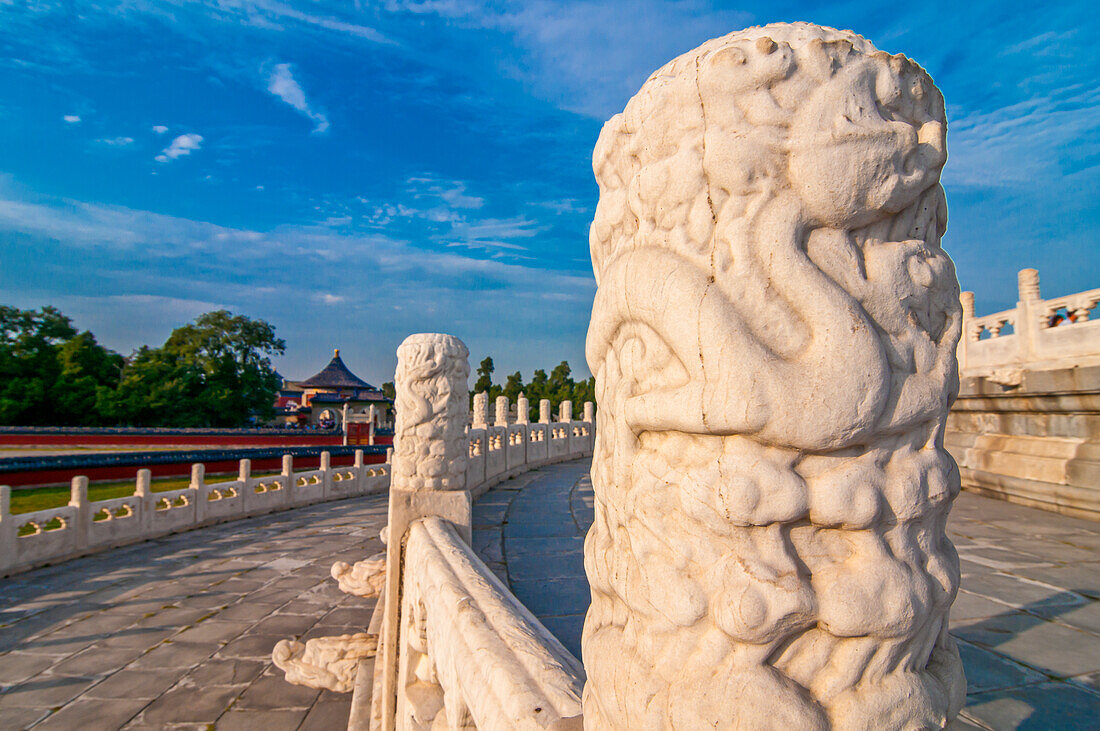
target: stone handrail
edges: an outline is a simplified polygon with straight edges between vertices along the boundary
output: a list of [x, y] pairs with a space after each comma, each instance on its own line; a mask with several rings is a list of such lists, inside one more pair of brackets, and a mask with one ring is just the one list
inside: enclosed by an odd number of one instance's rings
[[151, 473], [148, 469], [139, 470], [133, 495], [99, 501], [88, 500], [88, 477], [73, 477], [68, 506], [12, 515], [10, 508], [11, 487], [0, 485], [0, 577], [24, 570], [207, 525], [332, 500], [385, 491], [391, 482], [389, 464], [364, 465], [362, 449], [356, 451], [353, 466], [332, 468], [329, 452], [322, 452], [320, 469], [294, 472], [292, 455], [283, 455], [282, 474], [263, 477], [251, 476], [251, 460], [241, 459], [237, 480], [206, 483], [204, 464], [193, 464], [190, 487], [154, 493], [150, 488]]
[[348, 729], [493, 728], [580, 728], [580, 706], [584, 675], [580, 664], [476, 557], [471, 547], [472, 501], [495, 484], [533, 468], [592, 454], [595, 434], [595, 408], [586, 403], [583, 421], [572, 420], [572, 404], [565, 403], [552, 423], [548, 400], [540, 402], [540, 422], [528, 423], [526, 398], [520, 398], [516, 421], [510, 422], [507, 397], [497, 398], [495, 422], [489, 423], [487, 394], [476, 394], [472, 420], [466, 388], [469, 349], [457, 337], [441, 334], [418, 334], [408, 337], [398, 350], [395, 442], [391, 455], [388, 523], [381, 536], [387, 551], [350, 564], [338, 562], [331, 570], [342, 591], [362, 597], [378, 597], [375, 612], [363, 632], [301, 641], [290, 639], [277, 642], [271, 656], [290, 682], [354, 694]]
[[[585, 408], [586, 420], [550, 421], [548, 403], [539, 413], [544, 421], [490, 424], [476, 418], [466, 433], [464, 490], [421, 493], [413, 501], [399, 489], [391, 490], [388, 561], [396, 561], [398, 569], [388, 576], [399, 588], [388, 600], [403, 607], [388, 618], [395, 641], [388, 655], [382, 641], [371, 682], [357, 682], [349, 729], [425, 729], [437, 712], [447, 712], [448, 728], [580, 728], [579, 692], [584, 680], [580, 665], [474, 555], [469, 546], [469, 504], [495, 484], [540, 466], [591, 455], [595, 436], [594, 407]], [[408, 596], [426, 597], [432, 609], [427, 614], [405, 607]], [[451, 592], [433, 594], [432, 588], [450, 572]], [[518, 673], [516, 668], [531, 668], [534, 656], [543, 670]], [[440, 552], [447, 554], [449, 569], [440, 562]], [[441, 658], [424, 649], [430, 646], [443, 653]], [[428, 557], [415, 554], [421, 542]], [[405, 544], [395, 543], [394, 535], [405, 537]], [[429, 537], [413, 540], [423, 529]], [[563, 409], [559, 416], [569, 418], [572, 413]], [[450, 672], [456, 662], [463, 672]], [[507, 404], [498, 401], [498, 408], [507, 411]], [[569, 701], [575, 691], [576, 707]]]
[[405, 553], [405, 576], [401, 615], [403, 643], [399, 667], [398, 728], [441, 728], [435, 717], [443, 713], [448, 728], [517, 729], [581, 729], [581, 694], [585, 678], [581, 665], [504, 586], [457, 534], [452, 524], [438, 518], [424, 518], [410, 526]]
[[[1019, 300], [1016, 308], [978, 317], [974, 311], [974, 295], [970, 292], [962, 292], [963, 320], [963, 334], [958, 347], [959, 368], [963, 376], [986, 376], [998, 382], [1013, 386], [1019, 385], [1022, 371], [1093, 365], [1100, 363], [1100, 320], [1090, 320], [1091, 311], [1100, 303], [1100, 288], [1045, 300], [1040, 297], [1038, 271], [1024, 268], [1018, 275]], [[1011, 326], [1012, 332], [1005, 332], [1006, 326]]]

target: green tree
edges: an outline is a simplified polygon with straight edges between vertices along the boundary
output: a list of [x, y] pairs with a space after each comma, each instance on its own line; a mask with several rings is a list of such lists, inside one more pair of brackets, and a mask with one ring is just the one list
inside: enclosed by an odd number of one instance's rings
[[548, 378], [544, 369], [538, 369], [533, 372], [532, 381], [527, 385], [526, 394], [532, 404], [537, 404], [542, 398], [547, 398], [548, 388]]
[[583, 406], [586, 401], [595, 402], [595, 377], [590, 377], [582, 381], [576, 382], [574, 387], [572, 400], [575, 419], [583, 415]]
[[117, 416], [123, 421], [138, 426], [191, 426], [236, 427], [247, 425], [252, 419], [267, 420], [273, 416], [273, 404], [281, 381], [271, 365], [270, 356], [285, 352], [285, 342], [275, 336], [274, 328], [267, 322], [219, 310], [199, 316], [195, 322], [176, 329], [161, 348], [143, 348], [136, 352], [124, 372], [116, 397]]
[[557, 414], [559, 405], [562, 401], [572, 399], [575, 383], [570, 376], [571, 370], [568, 362], [563, 360], [552, 370], [548, 380], [547, 387], [549, 395], [544, 397], [551, 400], [552, 413]]
[[84, 331], [58, 346], [57, 356], [60, 373], [53, 387], [53, 399], [55, 406], [55, 423], [97, 426], [112, 423], [113, 399], [125, 361], [122, 356], [99, 345], [91, 332]]
[[495, 369], [492, 357], [487, 357], [481, 361], [476, 371], [478, 378], [474, 385], [473, 393], [489, 392], [492, 387], [492, 375]]
[[122, 360], [119, 355], [100, 346], [90, 332], [78, 332], [69, 318], [53, 307], [47, 306], [37, 310], [22, 310], [8, 306], [0, 306], [0, 423], [10, 425], [95, 425], [103, 422], [101, 402], [109, 397], [118, 381]]
[[382, 395], [387, 398], [392, 400], [396, 398], [395, 382], [384, 382], [381, 387]]
[[502, 390], [502, 394], [508, 398], [510, 404], [515, 404], [520, 393], [524, 391], [524, 385], [521, 372], [518, 371], [511, 374], [507, 377], [506, 382]]

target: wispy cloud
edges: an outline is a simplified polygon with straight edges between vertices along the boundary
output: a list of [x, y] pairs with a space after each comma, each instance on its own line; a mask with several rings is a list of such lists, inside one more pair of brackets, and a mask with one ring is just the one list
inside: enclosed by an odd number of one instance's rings
[[494, 0], [386, 0], [385, 7], [390, 13], [440, 17], [445, 23], [479, 31], [490, 30], [509, 35], [517, 53], [500, 57], [499, 72], [524, 84], [536, 95], [566, 109], [604, 120], [618, 111], [652, 71], [680, 53], [686, 52], [709, 38], [753, 23], [754, 15], [747, 11], [715, 9], [708, 0], [686, 0], [674, 3], [657, 0], [632, 0], [628, 3], [546, 0], [501, 3]]
[[126, 147], [134, 142], [133, 138], [124, 136], [118, 136], [120, 137], [108, 138], [102, 138], [97, 140], [98, 143], [112, 147]]
[[294, 77], [289, 63], [281, 63], [275, 65], [267, 80], [268, 91], [315, 122], [314, 133], [323, 133], [329, 128], [329, 122], [326, 115], [312, 108], [307, 99], [304, 90]]
[[163, 135], [169, 131], [169, 127], [162, 125], [156, 125], [151, 128], [153, 132], [159, 135]]
[[64, 115], [63, 120], [67, 123], [71, 124], [75, 124], [81, 122], [81, 117], [77, 115]]
[[1061, 185], [1063, 176], [1100, 163], [1100, 87], [1085, 89], [1067, 89], [1054, 94], [1036, 97], [987, 112], [972, 112], [953, 119], [949, 128], [949, 148], [951, 159], [944, 172], [945, 183], [978, 188], [1029, 187], [1042, 180]]
[[200, 149], [204, 139], [203, 136], [193, 133], [188, 133], [177, 136], [161, 153], [156, 156], [156, 161], [164, 163], [176, 159], [180, 157], [189, 155], [193, 151]]

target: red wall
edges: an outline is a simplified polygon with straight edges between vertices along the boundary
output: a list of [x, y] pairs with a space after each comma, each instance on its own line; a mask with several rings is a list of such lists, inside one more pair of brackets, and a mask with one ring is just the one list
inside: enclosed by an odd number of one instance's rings
[[38, 434], [16, 434], [0, 433], [0, 444], [9, 445], [92, 446], [96, 445], [117, 446], [167, 445], [178, 446], [320, 446], [336, 446], [342, 444], [343, 437], [339, 434], [264, 435], [260, 434], [225, 435], [145, 434], [68, 434], [60, 433]]
[[[109, 480], [136, 479], [138, 467], [121, 465], [112, 466], [0, 473], [0, 483], [12, 486], [33, 486], [67, 483], [75, 476], [87, 476], [91, 482]], [[192, 462], [148, 465], [153, 477], [189, 476]], [[236, 473], [240, 467], [237, 459], [204, 463], [207, 474]], [[282, 457], [252, 460], [253, 473], [281, 469]], [[295, 471], [318, 469], [320, 461], [320, 456], [307, 457], [295, 457], [294, 462]], [[351, 466], [354, 461], [354, 455], [332, 455], [331, 466]], [[385, 454], [364, 454], [364, 463], [369, 464], [384, 463]]]

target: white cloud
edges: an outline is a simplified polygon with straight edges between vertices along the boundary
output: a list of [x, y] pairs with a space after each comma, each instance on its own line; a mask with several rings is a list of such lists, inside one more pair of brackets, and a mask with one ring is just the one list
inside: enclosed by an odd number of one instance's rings
[[329, 128], [329, 122], [325, 114], [314, 110], [310, 105], [301, 86], [294, 78], [289, 63], [275, 64], [273, 70], [268, 79], [268, 91], [315, 122], [314, 133], [323, 133]]
[[[204, 311], [224, 307], [275, 323], [291, 347], [282, 367], [312, 372], [316, 340], [338, 338], [342, 320], [330, 319], [338, 305], [342, 317], [371, 320], [377, 371], [392, 373], [394, 350], [409, 332], [451, 332], [463, 338], [476, 353], [499, 355], [504, 371], [546, 366], [539, 354], [551, 352], [583, 371], [583, 334], [595, 285], [590, 274], [551, 270], [465, 254], [457, 248], [432, 249], [383, 233], [340, 232], [320, 226], [283, 226], [263, 231], [235, 228], [128, 208], [37, 195], [6, 186], [0, 175], [0, 239], [26, 240], [25, 250], [42, 246], [76, 261], [95, 251], [94, 275], [35, 294], [39, 302], [21, 301], [25, 307], [54, 302], [76, 316], [108, 345], [124, 352], [143, 343], [161, 343], [170, 330]], [[526, 229], [522, 221], [501, 221], [472, 232], [478, 236], [507, 235], [509, 226]], [[484, 317], [502, 302], [510, 303], [508, 318]], [[358, 272], [369, 272], [370, 286], [363, 286]], [[103, 291], [120, 293], [119, 299], [99, 297]], [[546, 301], [549, 292], [560, 294], [560, 301]], [[77, 308], [71, 297], [90, 298]]]
[[751, 12], [734, 9], [713, 9], [714, 3], [703, 0], [632, 0], [628, 3], [545, 0], [527, 0], [523, 2], [500, 2], [496, 0], [386, 0], [384, 7], [388, 12], [418, 16], [436, 16], [449, 26], [499, 32], [510, 36], [515, 52], [499, 56], [498, 73], [519, 81], [537, 96], [565, 109], [603, 120], [622, 109], [652, 71], [678, 55], [721, 33], [744, 27], [757, 20]]
[[153, 132], [159, 135], [165, 134], [170, 129], [166, 126], [162, 125], [156, 125], [151, 128]]
[[81, 121], [81, 117], [77, 115], [64, 115], [63, 120], [68, 123], [73, 124], [79, 123]]
[[189, 155], [192, 151], [200, 149], [204, 138], [200, 135], [192, 133], [188, 133], [176, 137], [155, 159], [159, 162], [164, 162], [184, 156]]
[[1100, 131], [1100, 89], [1084, 89], [1037, 97], [987, 112], [975, 112], [951, 115], [948, 137], [949, 162], [943, 172], [946, 184], [982, 188], [1028, 188], [1043, 180], [1059, 186], [1067, 175], [1092, 164], [1100, 153], [1097, 135]]
[[112, 147], [122, 147], [130, 145], [134, 142], [133, 138], [120, 136], [119, 137], [109, 138], [103, 138], [96, 141], [100, 143]]

